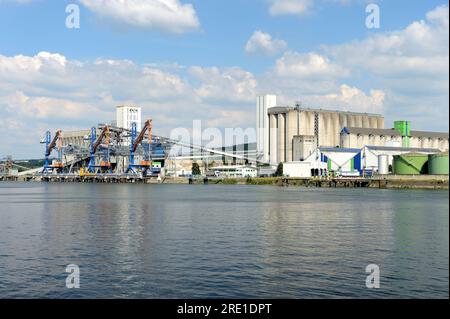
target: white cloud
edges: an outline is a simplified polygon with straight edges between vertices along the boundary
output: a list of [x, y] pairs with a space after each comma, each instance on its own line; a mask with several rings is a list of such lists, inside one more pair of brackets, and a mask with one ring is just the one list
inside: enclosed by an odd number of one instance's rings
[[192, 75], [202, 83], [199, 87], [195, 89], [196, 95], [201, 99], [212, 102], [221, 102], [226, 101], [229, 103], [237, 103], [255, 101], [257, 82], [252, 73], [243, 70], [239, 68], [228, 68], [222, 69], [215, 67], [208, 68], [196, 67], [191, 67], [189, 70]]
[[308, 12], [312, 9], [313, 5], [313, 0], [271, 0], [271, 5], [269, 10], [270, 14], [274, 16], [285, 15], [302, 15]]
[[354, 111], [372, 113], [383, 113], [384, 109], [385, 93], [381, 90], [370, 90], [370, 94], [368, 95], [360, 89], [343, 84], [340, 88], [339, 91], [323, 95], [316, 95], [308, 96], [303, 99], [309, 106], [316, 107], [320, 107], [332, 109], [335, 108], [348, 111]]
[[99, 59], [92, 61], [83, 61], [71, 60], [60, 54], [55, 53], [41, 52], [34, 56], [0, 56], [0, 116], [2, 125], [0, 132], [5, 140], [17, 140], [15, 130], [10, 130], [11, 125], [17, 129], [26, 128], [21, 134], [20, 141], [15, 144], [2, 145], [1, 152], [16, 154], [19, 149], [26, 154], [40, 155], [39, 140], [45, 130], [60, 128], [66, 130], [88, 128], [100, 122], [110, 122], [114, 117], [115, 106], [124, 103], [143, 105], [145, 117], [152, 117], [155, 121], [155, 130], [158, 134], [169, 135], [171, 129], [178, 127], [191, 127], [193, 119], [199, 119], [211, 124], [237, 126], [235, 125], [253, 126], [252, 113], [257, 84], [253, 74], [239, 68], [195, 67], [188, 67], [169, 65], [139, 64], [126, 60]]
[[80, 61], [68, 59], [63, 54], [42, 52], [34, 56], [0, 56], [0, 132], [5, 140], [12, 140], [17, 142], [2, 146], [2, 154], [12, 153], [21, 148], [25, 154], [40, 154], [39, 138], [47, 128], [87, 128], [99, 122], [107, 122], [114, 118], [114, 106], [123, 103], [135, 103], [144, 106], [144, 116], [155, 118], [155, 130], [160, 134], [167, 134], [169, 129], [181, 126], [190, 127], [193, 119], [201, 119], [211, 125], [225, 125], [254, 126], [254, 97], [261, 92], [276, 92], [283, 104], [301, 100], [306, 106], [383, 113], [388, 117], [386, 123], [396, 119], [411, 119], [415, 129], [448, 130], [448, 100], [449, 96], [448, 61], [448, 6], [443, 6], [429, 12], [424, 21], [413, 22], [406, 28], [392, 32], [369, 35], [366, 39], [324, 48], [322, 52], [287, 52], [275, 61], [274, 66], [261, 74], [254, 74], [238, 67], [229, 68], [149, 64], [139, 64], [126, 60], [99, 59], [92, 61]]
[[260, 31], [255, 31], [250, 38], [246, 44], [245, 48], [245, 52], [249, 54], [261, 54], [269, 56], [273, 56], [276, 55], [287, 48], [287, 42], [283, 40], [273, 39], [271, 35], [267, 33]]
[[154, 29], [165, 32], [178, 34], [198, 29], [200, 25], [196, 12], [192, 4], [183, 4], [178, 0], [80, 0], [80, 2], [93, 12], [100, 16], [108, 18], [125, 25], [141, 28]]
[[277, 60], [274, 70], [277, 76], [292, 78], [304, 78], [313, 79], [338, 78], [350, 76], [350, 71], [339, 65], [333, 62], [327, 57], [313, 52], [304, 54], [293, 52], [286, 52], [281, 58]]
[[[331, 47], [325, 47], [325, 51], [336, 61], [353, 72], [369, 79], [379, 87], [385, 88], [386, 96], [385, 102], [388, 115], [391, 119], [409, 117], [415, 124], [423, 129], [438, 126], [438, 129], [448, 129], [448, 118], [449, 106], [448, 102], [449, 96], [449, 9], [447, 5], [438, 7], [426, 14], [426, 19], [414, 22], [402, 30], [374, 34], [365, 39]], [[420, 109], [427, 111], [427, 116], [415, 111]], [[433, 115], [441, 121], [430, 121], [430, 116]]]
[[71, 120], [76, 119], [80, 120], [88, 113], [92, 116], [99, 115], [99, 110], [95, 107], [85, 103], [74, 102], [72, 101], [58, 98], [46, 97], [31, 97], [26, 95], [21, 91], [17, 91], [12, 94], [3, 97], [2, 101], [7, 112], [19, 114], [25, 119], [28, 118], [32, 120], [46, 120], [53, 117]]
[[393, 32], [376, 34], [371, 36], [364, 40], [326, 48], [329, 53], [342, 63], [354, 67], [361, 67], [377, 75], [388, 77], [423, 76], [437, 77], [435, 75], [448, 75], [449, 40], [448, 15], [448, 6], [437, 8], [427, 14], [427, 20], [414, 22], [403, 30]]

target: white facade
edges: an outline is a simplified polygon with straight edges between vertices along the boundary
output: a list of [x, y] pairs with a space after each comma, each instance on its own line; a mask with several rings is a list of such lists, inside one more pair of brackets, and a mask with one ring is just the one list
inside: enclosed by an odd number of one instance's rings
[[116, 113], [116, 120], [118, 128], [131, 129], [132, 125], [132, 123], [136, 123], [138, 132], [141, 131], [142, 127], [141, 112], [141, 107], [139, 106], [130, 106], [125, 105], [121, 106], [117, 106]]
[[296, 162], [300, 161], [304, 161], [304, 159], [308, 157], [315, 151], [317, 143], [317, 138], [313, 135], [301, 135], [299, 136], [294, 136], [293, 139], [293, 161]]
[[329, 172], [352, 172], [361, 170], [362, 150], [358, 149], [351, 149], [329, 148], [320, 148], [315, 151], [312, 155], [305, 159], [305, 162], [309, 162], [314, 166], [313, 168], [325, 169]]
[[257, 145], [257, 154], [264, 156], [261, 158], [265, 161], [269, 161], [269, 126], [268, 109], [277, 105], [277, 95], [262, 95], [257, 97], [256, 116], [257, 116], [256, 121]]
[[312, 171], [313, 165], [309, 162], [290, 162], [288, 163], [284, 163], [283, 166], [283, 175], [287, 177], [296, 178], [310, 178], [312, 175]]

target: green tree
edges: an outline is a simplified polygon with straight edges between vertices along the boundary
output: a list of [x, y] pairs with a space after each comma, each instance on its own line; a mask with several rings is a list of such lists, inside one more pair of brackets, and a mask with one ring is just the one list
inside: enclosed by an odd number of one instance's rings
[[192, 166], [192, 175], [195, 176], [201, 175], [201, 172], [200, 167], [197, 163], [193, 163]]
[[279, 177], [283, 176], [283, 163], [280, 162], [275, 173], [275, 176]]

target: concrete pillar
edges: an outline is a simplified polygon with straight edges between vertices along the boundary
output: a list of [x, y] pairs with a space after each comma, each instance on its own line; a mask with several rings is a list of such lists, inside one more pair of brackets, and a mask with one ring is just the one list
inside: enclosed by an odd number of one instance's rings
[[360, 128], [364, 127], [363, 126], [362, 116], [358, 115], [355, 118], [356, 123], [356, 127]]
[[278, 150], [277, 143], [277, 115], [275, 114], [271, 114], [269, 118], [269, 125], [270, 129], [269, 131], [270, 151], [270, 162], [273, 164], [277, 163], [277, 148]]
[[333, 137], [333, 131], [331, 113], [321, 113], [319, 117], [320, 119], [320, 130], [319, 137], [320, 135], [319, 144], [321, 146], [331, 147], [336, 146], [332, 144], [334, 144]]
[[351, 128], [355, 127], [355, 119], [353, 115], [348, 115], [347, 117], [348, 127], [353, 127]]
[[301, 135], [314, 135], [314, 112], [308, 111], [306, 112], [302, 112], [302, 119], [301, 123], [300, 128]]
[[297, 135], [297, 111], [295, 110], [286, 114], [286, 161], [290, 163], [293, 159], [293, 148], [292, 150], [294, 136]]
[[362, 127], [365, 128], [370, 128], [370, 124], [369, 117], [368, 115], [364, 115], [363, 117], [362, 115]]
[[331, 131], [333, 138], [333, 146], [339, 146], [340, 144], [340, 132], [341, 132], [343, 128], [340, 123], [340, 118], [338, 113], [332, 113], [332, 121], [333, 125], [332, 132]]
[[340, 114], [339, 117], [339, 123], [342, 128], [347, 127], [348, 127], [347, 116], [346, 114]]
[[284, 114], [278, 114], [278, 134], [277, 132], [278, 147], [277, 162], [286, 162], [286, 149], [285, 145], [286, 137], [286, 115]]

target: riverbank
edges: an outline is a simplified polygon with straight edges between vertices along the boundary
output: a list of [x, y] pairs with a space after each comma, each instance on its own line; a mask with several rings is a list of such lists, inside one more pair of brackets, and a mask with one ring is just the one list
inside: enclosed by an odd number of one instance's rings
[[370, 188], [393, 189], [432, 189], [449, 190], [449, 180], [448, 176], [413, 176], [409, 177], [405, 176], [385, 176], [387, 177], [382, 177], [366, 179], [362, 178], [341, 178], [319, 179], [312, 178], [308, 179], [292, 178], [285, 178], [281, 177], [273, 178], [263, 178], [235, 179], [221, 180], [217, 181], [217, 184], [236, 184], [259, 185], [268, 185], [285, 186], [304, 187], [335, 188]]
[[77, 175], [51, 175], [43, 177], [28, 177], [9, 179], [9, 181], [32, 182], [78, 183], [118, 183], [122, 184], [129, 183], [156, 184], [194, 184], [227, 185], [266, 185], [290, 187], [306, 187], [329, 188], [370, 188], [393, 189], [430, 189], [449, 190], [449, 175], [444, 175], [434, 176], [430, 175], [410, 176], [391, 175], [387, 176], [378, 176], [371, 178], [293, 178], [281, 177], [259, 178], [208, 178], [166, 177], [160, 181], [155, 178], [140, 178], [136, 176], [100, 175], [102, 176], [87, 176], [81, 177]]

